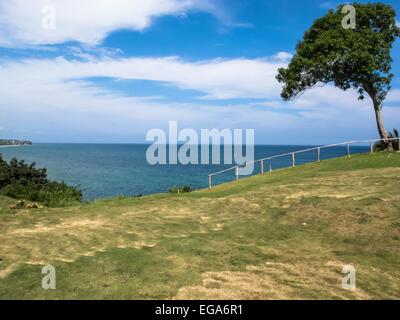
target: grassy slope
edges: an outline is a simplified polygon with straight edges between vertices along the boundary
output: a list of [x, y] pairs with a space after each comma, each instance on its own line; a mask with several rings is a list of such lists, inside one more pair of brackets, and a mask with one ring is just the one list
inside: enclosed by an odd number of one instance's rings
[[[143, 198], [104, 200], [71, 208], [10, 211], [7, 207], [12, 200], [0, 197], [0, 298], [58, 299], [69, 298], [143, 299], [172, 298], [227, 299], [368, 298], [400, 298], [400, 153], [380, 153], [371, 155], [355, 155], [351, 159], [341, 158], [278, 171], [262, 176], [255, 176], [217, 187], [211, 191], [203, 190], [189, 194], [173, 195], [154, 195]], [[41, 286], [41, 267], [47, 264], [55, 265], [57, 273], [57, 290], [43, 290]], [[357, 290], [351, 291], [341, 289], [342, 267], [347, 264], [355, 265], [357, 272]]]

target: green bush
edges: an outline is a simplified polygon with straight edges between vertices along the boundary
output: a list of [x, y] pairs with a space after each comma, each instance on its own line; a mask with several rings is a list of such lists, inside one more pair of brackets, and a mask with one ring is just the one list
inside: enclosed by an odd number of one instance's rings
[[60, 183], [48, 180], [47, 177], [46, 169], [39, 169], [35, 168], [35, 163], [27, 165], [23, 160], [19, 161], [14, 158], [8, 164], [5, 160], [4, 161], [0, 153], [0, 193], [7, 196], [18, 199], [24, 199], [37, 202], [50, 207], [61, 207], [70, 205], [76, 203], [82, 202], [82, 191], [75, 187], [69, 186], [63, 182]]
[[[381, 151], [386, 149], [386, 144], [384, 141], [380, 141], [376, 143], [375, 142], [374, 149], [376, 151]], [[395, 129], [393, 129], [393, 133], [389, 131], [388, 138], [399, 138], [399, 134], [397, 130]], [[390, 140], [392, 141], [392, 145], [394, 150], [400, 150], [399, 147], [399, 139], [395, 139], [397, 140]]]
[[170, 193], [186, 193], [194, 191], [190, 186], [185, 186], [181, 187], [173, 186], [175, 187], [171, 188], [168, 189]]

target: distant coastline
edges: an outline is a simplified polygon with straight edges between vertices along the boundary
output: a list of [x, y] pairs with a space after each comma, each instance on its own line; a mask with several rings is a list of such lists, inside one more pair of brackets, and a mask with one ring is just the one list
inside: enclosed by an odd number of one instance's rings
[[32, 145], [32, 142], [27, 140], [23, 140], [5, 139], [0, 139], [0, 147], [11, 146], [25, 146]]

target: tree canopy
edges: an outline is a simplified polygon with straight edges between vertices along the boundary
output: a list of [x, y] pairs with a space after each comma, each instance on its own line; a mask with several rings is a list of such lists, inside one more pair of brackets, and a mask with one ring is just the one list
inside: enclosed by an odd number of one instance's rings
[[396, 26], [395, 11], [391, 6], [380, 3], [361, 4], [356, 2], [352, 4], [356, 12], [355, 29], [344, 29], [341, 23], [346, 14], [341, 12], [344, 5], [340, 5], [336, 11], [331, 10], [321, 18], [317, 19], [309, 30], [305, 32], [303, 40], [297, 44], [296, 52], [287, 68], [280, 68], [277, 77], [278, 81], [284, 84], [281, 95], [284, 100], [289, 100], [320, 83], [332, 83], [337, 87], [344, 90], [352, 88], [358, 91], [359, 99], [363, 100], [366, 92], [380, 109], [389, 89], [393, 75], [390, 71], [392, 62], [391, 49], [396, 37], [400, 36], [400, 29]]

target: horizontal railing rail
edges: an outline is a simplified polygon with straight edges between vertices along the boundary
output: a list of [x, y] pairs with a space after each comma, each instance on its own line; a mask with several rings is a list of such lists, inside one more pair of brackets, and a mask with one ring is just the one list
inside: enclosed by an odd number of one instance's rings
[[[312, 151], [317, 151], [317, 161], [315, 162], [320, 162], [321, 149], [325, 149], [331, 147], [347, 145], [347, 157], [350, 157], [350, 145], [356, 143], [370, 143], [370, 152], [373, 153], [374, 142], [383, 141], [390, 141], [399, 140], [399, 152], [400, 150], [400, 137], [395, 137], [397, 138], [377, 139], [368, 140], [352, 141], [344, 142], [340, 143], [321, 146], [300, 150], [272, 156], [265, 158], [252, 161], [246, 163], [247, 165], [256, 163], [261, 162], [261, 174], [264, 174], [264, 161], [272, 160], [281, 157], [292, 156], [292, 167], [295, 167], [295, 155], [301, 153]], [[209, 179], [209, 189], [213, 188], [212, 187], [212, 177], [232, 170], [236, 171], [235, 175], [237, 180], [239, 180], [239, 165], [233, 167], [222, 170], [208, 175]], [[270, 172], [274, 170], [270, 170]]]

